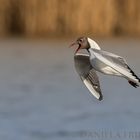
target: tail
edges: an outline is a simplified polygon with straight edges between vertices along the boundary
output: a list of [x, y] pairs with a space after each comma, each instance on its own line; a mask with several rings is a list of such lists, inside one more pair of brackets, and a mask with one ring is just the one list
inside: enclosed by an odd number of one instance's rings
[[140, 86], [140, 79], [132, 70], [129, 66], [127, 66], [130, 71], [130, 72], [134, 77], [137, 81], [138, 82], [136, 82], [129, 80], [128, 79], [129, 84], [136, 88]]

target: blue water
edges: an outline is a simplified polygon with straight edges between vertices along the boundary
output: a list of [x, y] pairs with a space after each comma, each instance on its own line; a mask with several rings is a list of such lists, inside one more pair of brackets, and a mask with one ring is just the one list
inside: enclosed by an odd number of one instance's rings
[[[104, 100], [100, 102], [93, 97], [85, 87], [81, 81], [74, 68], [73, 55], [74, 50], [67, 47], [72, 40], [64, 41], [46, 41], [18, 40], [14, 39], [12, 40], [1, 40], [0, 43], [0, 140], [62, 140], [109, 139], [140, 139], [140, 88], [136, 89], [130, 86], [125, 79], [98, 74], [100, 78], [102, 92], [104, 97]], [[135, 39], [127, 39], [101, 40], [97, 40], [102, 49], [124, 56], [130, 65], [137, 74], [140, 74], [140, 41]]]

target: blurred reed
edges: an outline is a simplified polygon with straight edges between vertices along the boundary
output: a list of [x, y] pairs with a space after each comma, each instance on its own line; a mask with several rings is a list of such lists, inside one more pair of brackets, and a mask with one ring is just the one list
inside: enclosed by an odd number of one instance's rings
[[77, 35], [88, 34], [96, 36], [106, 36], [125, 35], [129, 35], [140, 36], [140, 0], [101, 0], [103, 1], [95, 0], [39, 0], [0, 0], [0, 36], [9, 35], [13, 35], [18, 34], [16, 35], [33, 36], [54, 36], [52, 37], [61, 36], [70, 36]]

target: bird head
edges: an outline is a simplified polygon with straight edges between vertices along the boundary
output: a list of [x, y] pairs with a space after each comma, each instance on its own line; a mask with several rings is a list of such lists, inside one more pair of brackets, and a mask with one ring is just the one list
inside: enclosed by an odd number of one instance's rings
[[76, 53], [81, 49], [87, 49], [88, 50], [90, 48], [96, 49], [100, 50], [100, 48], [97, 43], [93, 40], [87, 37], [79, 37], [75, 42], [70, 45], [70, 47], [77, 47], [77, 48], [75, 52]]

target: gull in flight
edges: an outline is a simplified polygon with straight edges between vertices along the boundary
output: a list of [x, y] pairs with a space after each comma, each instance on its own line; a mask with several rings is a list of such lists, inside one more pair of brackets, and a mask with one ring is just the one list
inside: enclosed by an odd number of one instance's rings
[[[140, 86], [140, 79], [132, 70], [128, 65], [125, 59], [122, 57], [112, 53], [101, 50], [101, 49], [97, 43], [93, 40], [87, 37], [79, 37], [74, 43], [69, 46], [72, 47], [77, 47], [77, 49], [74, 56], [75, 66], [76, 70], [79, 75], [81, 79], [88, 89], [98, 100], [102, 100], [103, 98], [98, 77], [96, 73], [96, 71], [100, 72], [104, 74], [111, 75], [119, 76], [125, 78], [128, 82], [131, 85], [136, 88]], [[88, 53], [88, 54], [79, 53], [77, 52], [81, 49], [86, 49]]]

